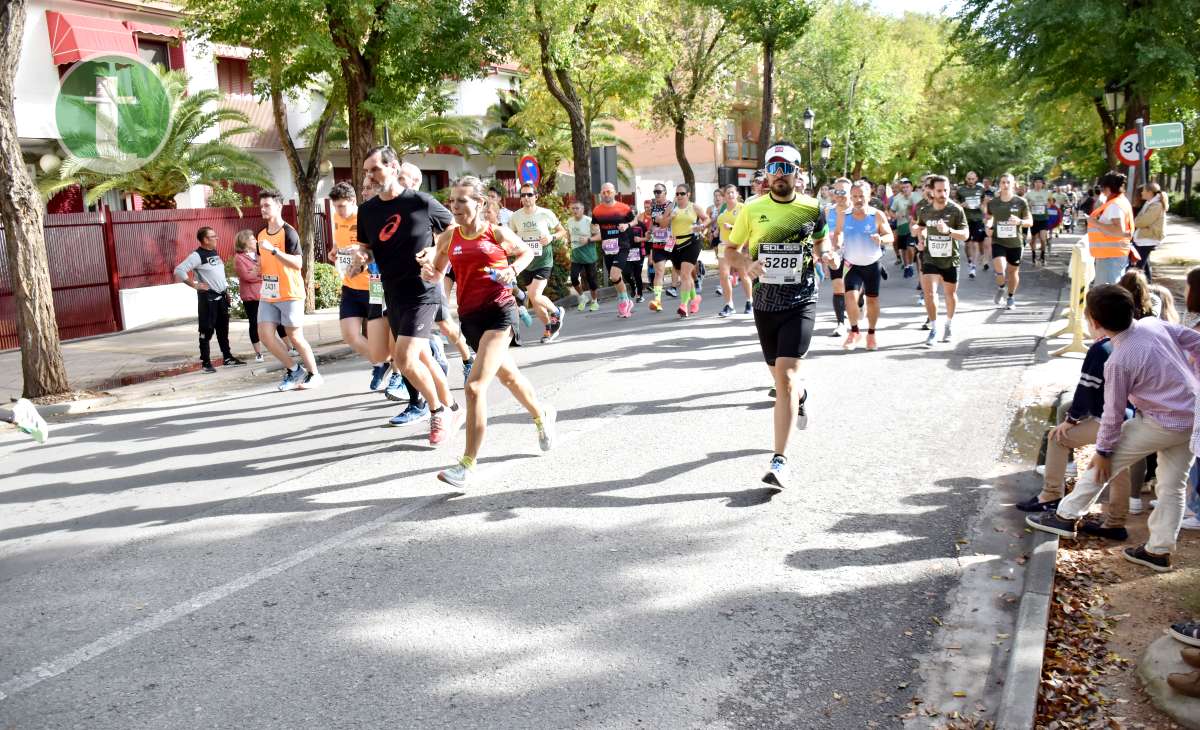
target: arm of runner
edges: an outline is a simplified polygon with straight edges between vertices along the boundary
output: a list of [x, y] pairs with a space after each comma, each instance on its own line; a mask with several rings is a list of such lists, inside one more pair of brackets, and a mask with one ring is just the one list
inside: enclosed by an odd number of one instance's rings
[[753, 260], [747, 253], [743, 253], [742, 248], [747, 246], [750, 240], [750, 226], [747, 215], [741, 214], [735, 220], [734, 226], [727, 243], [733, 244], [725, 247], [725, 259], [732, 268], [751, 278], [757, 277], [762, 271], [762, 265], [758, 262]]
[[431, 283], [438, 283], [444, 278], [446, 269], [449, 263], [449, 245], [454, 233], [450, 231], [444, 231], [436, 237], [434, 246], [425, 249], [417, 255], [417, 261], [421, 263], [421, 278], [425, 281]]
[[693, 203], [693, 207], [696, 221], [692, 229], [698, 232], [702, 231], [709, 225], [710, 221], [709, 217], [705, 210], [701, 208], [698, 204]]
[[890, 225], [885, 217], [876, 214], [877, 230], [875, 238], [876, 242], [882, 245], [887, 244], [892, 244], [895, 238]]
[[174, 269], [174, 277], [177, 282], [183, 283], [197, 291], [208, 291], [208, 286], [202, 282], [192, 279], [191, 274], [192, 270], [201, 263], [199, 254], [194, 251]]
[[527, 244], [514, 233], [505, 228], [494, 228], [494, 232], [498, 238], [498, 242], [508, 256], [514, 259], [509, 268], [501, 271], [509, 272], [509, 274], [503, 274], [505, 283], [515, 283], [517, 275], [524, 271], [534, 259], [534, 254]]
[[268, 241], [260, 242], [260, 248], [277, 257], [284, 266], [294, 269], [302, 269], [303, 262], [298, 235], [292, 227], [284, 227], [284, 237], [285, 241], [284, 250], [280, 250]]
[[591, 227], [590, 241], [600, 241], [601, 239], [600, 226], [594, 223]]
[[952, 238], [961, 242], [965, 242], [969, 237], [969, 227], [966, 220], [965, 215], [959, 208], [951, 217], [951, 225], [958, 226], [949, 229], [949, 234]]

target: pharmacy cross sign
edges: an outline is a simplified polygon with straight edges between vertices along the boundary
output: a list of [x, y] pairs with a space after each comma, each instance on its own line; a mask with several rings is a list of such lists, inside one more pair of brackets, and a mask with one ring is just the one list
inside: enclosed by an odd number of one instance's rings
[[119, 174], [138, 169], [154, 159], [166, 142], [171, 126], [171, 99], [156, 69], [137, 58], [118, 55], [103, 55], [78, 62], [63, 76], [55, 105], [55, 119], [62, 146], [84, 168], [103, 174]]

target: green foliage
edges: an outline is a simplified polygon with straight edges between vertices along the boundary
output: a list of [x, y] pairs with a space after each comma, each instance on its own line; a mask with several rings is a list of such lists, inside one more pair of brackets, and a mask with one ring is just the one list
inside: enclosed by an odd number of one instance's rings
[[336, 267], [327, 263], [317, 262], [314, 268], [314, 290], [315, 309], [325, 309], [338, 306], [340, 300], [342, 283]]
[[220, 106], [221, 94], [214, 90], [187, 91], [187, 78], [182, 72], [163, 72], [161, 77], [174, 109], [169, 134], [157, 156], [147, 164], [133, 171], [108, 175], [86, 169], [83, 161], [70, 155], [54, 173], [38, 181], [39, 191], [47, 198], [72, 185], [79, 185], [86, 190], [85, 204], [90, 206], [111, 190], [167, 198], [185, 192], [194, 185], [206, 185], [216, 188], [220, 183], [239, 182], [272, 189], [275, 185], [265, 167], [249, 153], [228, 141], [232, 136], [257, 131], [241, 111]]
[[228, 292], [230, 299], [230, 317], [236, 319], [242, 319], [246, 318], [246, 314], [245, 305], [240, 296], [240, 281], [236, 275], [235, 262], [234, 257], [231, 257], [224, 262], [224, 266]]
[[253, 204], [248, 197], [232, 189], [228, 184], [223, 185], [219, 184], [213, 186], [212, 192], [207, 201], [207, 207], [212, 208], [226, 208], [230, 207], [237, 208], [246, 207]]

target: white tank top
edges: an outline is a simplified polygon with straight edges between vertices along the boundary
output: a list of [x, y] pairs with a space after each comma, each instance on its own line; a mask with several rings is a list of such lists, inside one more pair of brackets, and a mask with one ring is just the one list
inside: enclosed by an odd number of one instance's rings
[[866, 215], [863, 220], [857, 220], [851, 212], [844, 215], [843, 232], [843, 259], [852, 265], [859, 266], [869, 265], [879, 260], [882, 255], [882, 250], [879, 244], [870, 238], [872, 234], [877, 232], [876, 210], [868, 206], [865, 210]]

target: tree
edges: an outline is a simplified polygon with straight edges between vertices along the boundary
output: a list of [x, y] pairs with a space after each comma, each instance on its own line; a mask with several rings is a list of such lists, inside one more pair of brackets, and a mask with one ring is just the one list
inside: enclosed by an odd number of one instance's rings
[[85, 203], [90, 206], [113, 190], [141, 195], [145, 209], [176, 208], [175, 196], [196, 185], [216, 186], [222, 182], [240, 182], [266, 187], [275, 186], [269, 172], [256, 158], [228, 141], [231, 137], [256, 131], [245, 114], [232, 108], [217, 106], [222, 96], [215, 90], [203, 90], [188, 94], [186, 76], [180, 72], [163, 72], [161, 79], [173, 108], [170, 131], [159, 153], [144, 166], [127, 172], [108, 174], [86, 169], [87, 160], [68, 155], [57, 171], [40, 180], [39, 188], [47, 198], [68, 187], [79, 185], [86, 191]]
[[772, 119], [775, 109], [774, 81], [775, 55], [790, 48], [799, 42], [812, 15], [812, 8], [808, 0], [706, 0], [719, 10], [729, 21], [732, 27], [745, 41], [762, 48], [762, 73], [761, 116], [758, 144], [758, 166], [763, 167], [767, 147], [771, 141]]
[[43, 204], [23, 163], [14, 114], [13, 87], [21, 52], [26, 10], [25, 0], [10, 0], [0, 5], [0, 26], [6, 30], [0, 36], [0, 164], [0, 223], [4, 228], [7, 261], [16, 313], [17, 334], [20, 343], [24, 397], [33, 398], [67, 392], [69, 387], [55, 315], [43, 229]]
[[533, 43], [528, 46], [518, 43], [517, 48], [534, 48], [525, 60], [528, 67], [540, 69], [544, 89], [561, 107], [566, 116], [570, 135], [576, 199], [591, 205], [591, 131], [594, 123], [608, 116], [636, 117], [662, 81], [661, 69], [666, 63], [664, 40], [655, 34], [648, 7], [624, 3], [601, 3], [597, 0], [532, 0], [532, 19], [526, 19], [532, 29]]
[[[1069, 5], [1041, 0], [965, 0], [959, 13], [956, 34], [966, 58], [989, 67], [1013, 85], [1043, 92], [1048, 99], [1085, 98], [1102, 123], [1103, 145], [1109, 168], [1118, 167], [1114, 147], [1119, 122], [1128, 130], [1138, 116], [1149, 122], [1153, 103], [1195, 87], [1200, 74], [1200, 6], [1192, 0], [1087, 0]], [[1114, 118], [1104, 102], [1105, 87], [1119, 87], [1125, 94], [1124, 121]]]
[[712, 124], [724, 119], [732, 102], [734, 85], [746, 60], [747, 41], [731, 30], [729, 20], [711, 7], [695, 5], [689, 0], [683, 0], [665, 5], [660, 21], [666, 23], [676, 44], [672, 54], [677, 62], [664, 74], [664, 84], [652, 108], [653, 122], [670, 124], [674, 132], [675, 152], [685, 183], [695, 190], [695, 173], [687, 158], [685, 144], [688, 134], [699, 124]]

